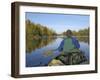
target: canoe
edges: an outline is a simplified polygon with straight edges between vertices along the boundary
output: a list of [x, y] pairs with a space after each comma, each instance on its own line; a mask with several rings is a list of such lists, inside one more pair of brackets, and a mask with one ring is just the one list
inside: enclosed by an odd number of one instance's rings
[[82, 51], [78, 52], [69, 53], [66, 55], [61, 55], [55, 58], [58, 60], [59, 60], [66, 65], [72, 65], [81, 64], [87, 61], [87, 59], [83, 52]]
[[61, 51], [58, 55], [57, 51], [55, 56], [54, 54], [51, 50], [51, 53], [50, 50], [48, 55], [52, 57], [51, 58], [49, 62], [48, 61], [48, 66], [52, 66], [55, 65], [53, 66], [58, 65], [73, 65], [85, 63], [88, 61], [86, 57], [82, 51], [75, 52], [71, 52], [66, 54], [62, 54]]

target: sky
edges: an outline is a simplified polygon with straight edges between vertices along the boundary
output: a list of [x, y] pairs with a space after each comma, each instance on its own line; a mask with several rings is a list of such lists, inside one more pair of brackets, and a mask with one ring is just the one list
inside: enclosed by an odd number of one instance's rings
[[56, 14], [42, 13], [38, 13], [26, 12], [26, 13], [25, 17], [26, 15], [26, 20], [30, 20], [30, 21], [35, 23], [38, 24], [38, 23], [45, 26], [49, 26], [47, 27], [54, 30], [59, 34], [69, 29], [72, 30], [73, 30], [77, 31], [81, 29], [88, 28], [89, 26], [89, 17], [91, 16], [87, 15], [83, 15], [69, 14]]

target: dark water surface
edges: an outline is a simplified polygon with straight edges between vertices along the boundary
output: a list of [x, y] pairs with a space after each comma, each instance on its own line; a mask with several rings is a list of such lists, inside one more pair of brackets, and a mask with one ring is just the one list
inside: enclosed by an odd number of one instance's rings
[[[51, 50], [57, 49], [63, 39], [64, 38], [56, 38], [52, 39], [42, 39], [44, 40], [40, 39], [39, 41], [37, 40], [33, 40], [31, 44], [32, 44], [30, 48], [29, 46], [29, 49], [26, 49], [31, 51], [26, 51], [26, 67], [30, 67], [43, 66], [47, 64], [48, 64], [49, 60], [50, 62], [50, 57], [45, 57], [44, 54], [46, 51]], [[87, 58], [89, 61], [89, 44], [87, 40], [89, 39], [87, 38], [82, 38], [84, 39], [80, 38], [79, 37], [80, 49], [80, 50], [84, 52], [84, 54]], [[56, 52], [57, 54], [57, 51]]]

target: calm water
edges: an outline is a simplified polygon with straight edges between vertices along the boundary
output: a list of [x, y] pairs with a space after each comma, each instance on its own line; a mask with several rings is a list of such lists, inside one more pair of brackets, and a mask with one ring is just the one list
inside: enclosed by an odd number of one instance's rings
[[[52, 50], [57, 49], [63, 39], [61, 38], [57, 38], [55, 39], [48, 39], [42, 40], [42, 39], [34, 41], [31, 42], [32, 46], [31, 44], [31, 48], [30, 46], [26, 47], [29, 48], [27, 50], [29, 51], [26, 51], [26, 67], [30, 67], [43, 66], [47, 65], [50, 60], [51, 62], [51, 57], [50, 56], [46, 57], [44, 55], [45, 52], [49, 50]], [[80, 50], [84, 52], [84, 54], [87, 58], [89, 61], [89, 43], [87, 42], [87, 38], [85, 39], [80, 38], [83, 40], [78, 39], [81, 41], [79, 41], [80, 45]], [[54, 51], [55, 55], [59, 52], [55, 51], [55, 53]]]

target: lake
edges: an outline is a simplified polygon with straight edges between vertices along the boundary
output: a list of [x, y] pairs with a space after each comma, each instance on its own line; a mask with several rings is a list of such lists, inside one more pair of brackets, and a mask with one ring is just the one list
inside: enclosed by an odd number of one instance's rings
[[[28, 43], [30, 44], [27, 44], [26, 51], [26, 67], [34, 67], [43, 66], [47, 65], [50, 60], [51, 60], [50, 56], [46, 57], [44, 55], [45, 52], [51, 50], [57, 49], [58, 48], [60, 44], [63, 39], [62, 37], [56, 37], [58, 38], [54, 38], [50, 39], [52, 38], [45, 39], [47, 38], [43, 39], [33, 40]], [[84, 52], [84, 54], [88, 60], [89, 63], [89, 39], [86, 37], [80, 37], [78, 38], [80, 45], [80, 50]]]

